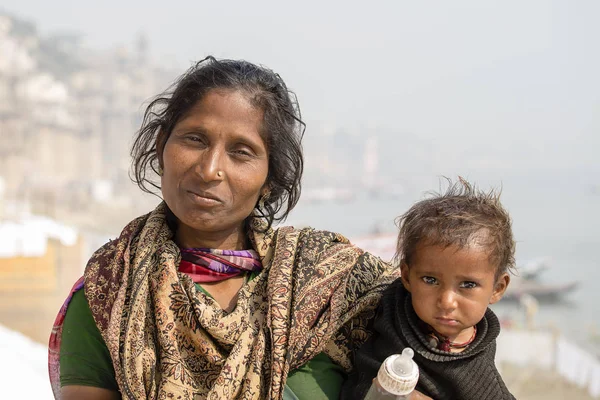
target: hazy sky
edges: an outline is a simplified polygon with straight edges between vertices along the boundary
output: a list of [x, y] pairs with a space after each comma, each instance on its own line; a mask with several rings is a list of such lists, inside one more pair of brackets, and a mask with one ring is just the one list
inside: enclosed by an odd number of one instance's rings
[[132, 1], [2, 0], [4, 10], [35, 22], [43, 33], [68, 30], [81, 32], [90, 46], [104, 48], [131, 43], [137, 32], [147, 33], [155, 59], [184, 67], [208, 54], [224, 57], [243, 58], [269, 66], [281, 74], [291, 88], [298, 93], [306, 121], [324, 121], [337, 127], [379, 127], [388, 135], [396, 135], [399, 152], [411, 152], [410, 142], [403, 140], [406, 134], [433, 145], [432, 162], [435, 171], [442, 173], [468, 160], [468, 168], [589, 170], [600, 172], [599, 152], [600, 148], [600, 2], [592, 0], [536, 1], [296, 1]]

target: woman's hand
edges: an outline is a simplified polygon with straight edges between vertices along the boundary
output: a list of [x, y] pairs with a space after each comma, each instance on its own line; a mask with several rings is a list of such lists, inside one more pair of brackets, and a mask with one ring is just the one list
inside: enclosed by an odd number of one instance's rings
[[415, 391], [412, 392], [409, 398], [409, 400], [433, 400], [433, 399], [415, 390]]

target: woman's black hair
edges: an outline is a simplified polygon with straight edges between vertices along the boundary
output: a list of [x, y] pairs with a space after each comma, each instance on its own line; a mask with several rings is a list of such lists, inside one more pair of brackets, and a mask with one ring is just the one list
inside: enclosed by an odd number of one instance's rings
[[288, 89], [281, 77], [270, 69], [241, 60], [218, 60], [210, 56], [197, 63], [175, 81], [171, 87], [153, 99], [145, 110], [141, 127], [136, 136], [131, 150], [133, 181], [145, 192], [156, 194], [155, 189], [160, 190], [160, 186], [146, 176], [150, 172], [158, 174], [160, 160], [157, 148], [162, 150], [175, 125], [205, 94], [214, 89], [229, 89], [242, 91], [248, 95], [248, 99], [264, 113], [262, 130], [261, 134], [266, 142], [269, 156], [269, 164], [266, 185], [270, 194], [255, 206], [256, 215], [266, 219], [268, 228], [275, 221], [284, 220], [297, 203], [301, 192], [301, 178], [303, 171], [303, 156], [301, 143], [305, 128], [295, 94]]

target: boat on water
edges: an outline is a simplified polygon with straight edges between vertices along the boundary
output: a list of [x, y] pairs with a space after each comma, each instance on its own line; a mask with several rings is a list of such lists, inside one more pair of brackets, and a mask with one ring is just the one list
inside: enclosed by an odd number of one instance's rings
[[550, 263], [548, 258], [538, 258], [526, 262], [522, 264], [517, 265], [517, 275], [523, 279], [532, 280], [538, 279], [542, 273], [550, 268]]
[[579, 285], [579, 281], [572, 281], [564, 283], [545, 283], [517, 277], [512, 279], [510, 284], [502, 300], [519, 300], [524, 295], [531, 295], [539, 301], [556, 301], [561, 299], [566, 295], [576, 290]]
[[556, 301], [561, 299], [568, 294], [576, 290], [579, 285], [579, 281], [572, 281], [556, 283], [545, 282], [540, 279], [541, 274], [550, 268], [550, 263], [548, 258], [538, 258], [517, 266], [517, 271], [516, 276], [512, 278], [511, 283], [503, 298], [509, 300], [520, 300], [523, 295], [533, 296], [537, 301]]

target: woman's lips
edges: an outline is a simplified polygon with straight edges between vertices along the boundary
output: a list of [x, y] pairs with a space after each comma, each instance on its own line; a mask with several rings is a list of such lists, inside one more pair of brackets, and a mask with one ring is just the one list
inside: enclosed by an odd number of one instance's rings
[[204, 206], [215, 206], [221, 204], [222, 202], [220, 199], [213, 195], [206, 193], [201, 193], [203, 192], [198, 193], [196, 192], [188, 191], [188, 193], [193, 202], [199, 205]]

